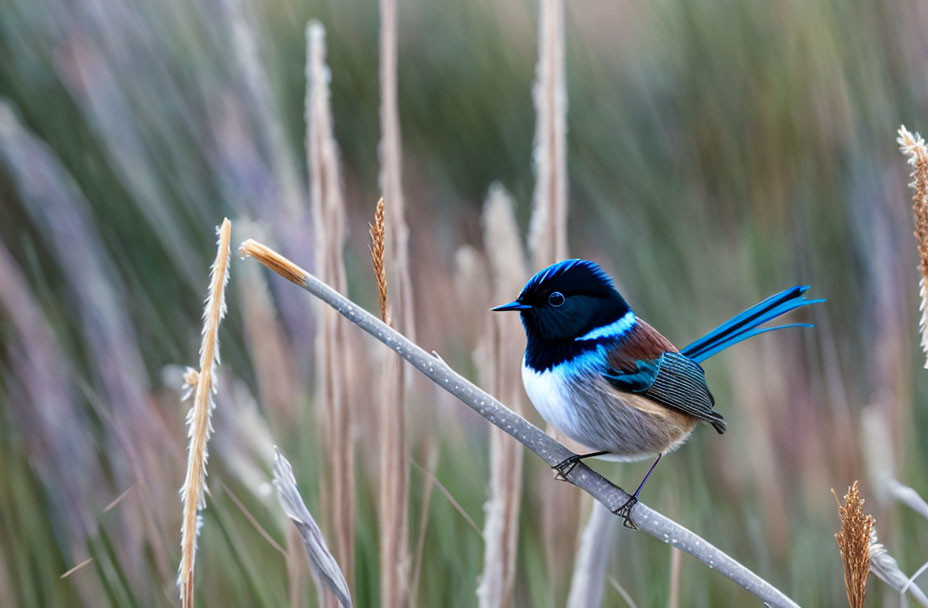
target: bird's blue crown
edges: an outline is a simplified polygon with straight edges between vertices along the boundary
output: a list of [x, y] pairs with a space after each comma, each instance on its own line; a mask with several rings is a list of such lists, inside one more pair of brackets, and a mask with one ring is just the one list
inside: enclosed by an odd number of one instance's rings
[[576, 356], [597, 349], [600, 344], [621, 339], [636, 324], [635, 315], [614, 286], [611, 278], [595, 263], [587, 260], [572, 259], [557, 263], [540, 271], [529, 280], [515, 302], [509, 306], [519, 310], [527, 336], [526, 361], [529, 366], [540, 371], [572, 359]]

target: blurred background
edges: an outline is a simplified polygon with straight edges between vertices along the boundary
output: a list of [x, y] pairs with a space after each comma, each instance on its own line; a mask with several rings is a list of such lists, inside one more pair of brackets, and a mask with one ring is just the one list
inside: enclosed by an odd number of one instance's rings
[[[829, 303], [793, 315], [817, 327], [765, 335], [708, 360], [705, 371], [730, 431], [721, 437], [703, 428], [656, 471], [643, 500], [708, 539], [806, 606], [839, 606], [846, 601], [834, 531], [839, 527], [834, 496], [858, 478], [883, 543], [908, 575], [928, 559], [928, 523], [885, 490], [888, 477], [928, 493], [927, 413], [928, 377], [918, 345], [918, 276], [905, 161], [894, 142], [899, 124], [925, 132], [928, 5], [915, 1], [662, 2], [585, 0], [565, 3], [569, 252], [602, 263], [639, 314], [681, 346], [771, 293], [801, 282]], [[372, 311], [378, 308], [366, 228], [379, 195], [379, 12], [375, 1], [217, 0], [5, 0], [0, 12], [0, 605], [174, 605], [185, 453], [181, 370], [197, 362], [201, 309], [219, 221], [233, 219], [233, 244], [257, 237], [313, 269], [304, 118], [305, 23], [317, 18], [327, 30], [332, 110], [344, 181], [347, 245], [344, 254], [349, 296]], [[523, 235], [531, 214], [535, 120], [532, 91], [538, 54], [538, 5], [528, 0], [452, 2], [404, 0], [398, 6], [398, 95], [417, 341], [477, 381], [473, 352], [488, 321], [491, 283], [477, 261], [494, 257], [479, 219], [492, 182], [508, 188]], [[277, 444], [290, 459], [311, 512], [322, 513], [324, 455], [314, 396], [315, 303], [292, 285], [236, 258], [231, 271], [207, 501], [197, 566], [197, 597], [204, 605], [267, 606], [314, 604], [316, 597], [293, 566], [285, 521], [269, 485], [271, 446]], [[483, 564], [483, 506], [489, 494], [489, 425], [427, 382], [413, 380], [409, 394], [411, 602], [422, 606], [473, 606]], [[545, 508], [553, 493], [577, 493], [529, 454], [525, 463], [512, 605], [563, 606], [588, 505], [582, 501], [555, 517]], [[741, 606], [756, 601], [746, 591], [687, 556], [674, 563], [667, 544], [621, 529], [613, 538], [603, 605]], [[357, 606], [379, 604], [376, 419], [368, 380], [383, 347], [349, 326], [356, 471], [355, 557], [349, 573]], [[623, 488], [634, 487], [647, 466], [594, 464]], [[872, 579], [869, 605], [899, 605], [899, 594]]]

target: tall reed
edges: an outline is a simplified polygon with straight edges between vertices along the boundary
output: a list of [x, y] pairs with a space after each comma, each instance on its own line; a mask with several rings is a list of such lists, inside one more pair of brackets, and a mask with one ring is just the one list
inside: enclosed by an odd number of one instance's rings
[[[523, 448], [499, 429], [493, 427], [490, 431], [490, 495], [485, 507], [486, 516], [483, 533], [484, 541], [484, 564], [477, 595], [481, 607], [505, 607], [511, 605], [515, 579], [522, 478]], [[528, 272], [521, 238], [514, 214], [514, 204], [509, 194], [497, 183], [490, 188], [484, 207], [482, 221], [489, 268], [491, 301], [503, 302], [519, 291]], [[516, 317], [496, 315], [489, 318], [483, 339], [474, 357], [481, 383], [490, 393], [498, 396], [517, 413], [522, 414], [524, 399], [521, 378], [522, 330]]]
[[[321, 483], [326, 506], [326, 518], [334, 543], [336, 556], [347, 573], [350, 586], [353, 574], [355, 526], [355, 457], [352, 436], [352, 410], [349, 398], [349, 373], [353, 366], [344, 320], [334, 311], [323, 307], [319, 311], [315, 350], [316, 403], [323, 432], [323, 454], [328, 463], [328, 470]], [[319, 22], [311, 21], [306, 28], [307, 43], [305, 116], [310, 198], [315, 230], [315, 261], [318, 273], [343, 294], [348, 290], [343, 253], [345, 245], [345, 204], [329, 99], [329, 71], [325, 61], [325, 30]]]
[[[567, 218], [568, 197], [566, 132], [567, 128], [567, 95], [565, 57], [564, 0], [539, 0], [538, 60], [533, 95], [536, 112], [536, 125], [533, 155], [535, 174], [532, 214], [529, 227], [528, 244], [533, 266], [536, 270], [568, 257]], [[545, 483], [542, 508], [543, 534], [548, 567], [554, 589], [560, 582], [556, 573], [565, 572], [569, 566], [569, 554], [564, 547], [574, 546], [579, 527], [581, 494]], [[549, 426], [547, 430], [569, 445], [575, 445]]]
[[[408, 503], [409, 469], [407, 452], [406, 405], [407, 370], [396, 358], [388, 356], [383, 362], [379, 393], [382, 397], [380, 431], [380, 456], [381, 460], [379, 516], [381, 605], [388, 608], [403, 606], [407, 602], [410, 561], [408, 541]], [[405, 206], [402, 185], [402, 152], [397, 93], [397, 17], [396, 0], [379, 0], [381, 26], [379, 70], [380, 88], [380, 185], [386, 204], [386, 229], [385, 256], [387, 273], [392, 287], [392, 322], [396, 329], [410, 336], [415, 336], [415, 318], [408, 246], [409, 232], [405, 217]]]
[[536, 182], [534, 187], [533, 208], [528, 241], [533, 264], [538, 269], [567, 257], [567, 205], [568, 201], [566, 136], [567, 130], [567, 99], [564, 39], [564, 0], [539, 0], [539, 54], [533, 96], [536, 112], [536, 127], [533, 157]]
[[183, 506], [181, 537], [181, 557], [178, 580], [183, 608], [191, 608], [194, 604], [194, 581], [197, 538], [201, 524], [199, 513], [205, 506], [205, 495], [206, 467], [208, 456], [208, 442], [212, 429], [210, 417], [215, 406], [213, 399], [216, 368], [219, 362], [218, 331], [221, 320], [225, 313], [225, 288], [229, 275], [231, 222], [225, 218], [218, 231], [218, 252], [212, 267], [209, 288], [203, 318], [203, 326], [198, 375], [193, 405], [187, 417], [189, 444], [186, 476], [181, 490]]

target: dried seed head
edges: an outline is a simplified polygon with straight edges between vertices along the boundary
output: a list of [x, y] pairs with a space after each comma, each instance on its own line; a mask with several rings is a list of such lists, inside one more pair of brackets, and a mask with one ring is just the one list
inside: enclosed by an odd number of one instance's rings
[[873, 516], [864, 514], [863, 507], [865, 501], [861, 498], [856, 480], [845, 495], [843, 505], [839, 501], [838, 509], [841, 521], [841, 529], [835, 536], [844, 565], [844, 577], [847, 595], [851, 608], [862, 608], [866, 594], [867, 579], [870, 567], [870, 551], [871, 533], [875, 520]]
[[[909, 132], [904, 126], [900, 126], [897, 141], [901, 150], [908, 158], [908, 163], [912, 166], [910, 186], [913, 190], [912, 206], [914, 219], [914, 233], [920, 258], [919, 268], [921, 275], [919, 287], [921, 318], [920, 316], [921, 347], [928, 356], [928, 150], [922, 137], [918, 134]], [[928, 359], [924, 365], [928, 369]]]
[[372, 263], [376, 278], [381, 312], [381, 319], [388, 324], [387, 297], [387, 285], [385, 263], [385, 239], [386, 235], [384, 198], [380, 198], [377, 204], [375, 212], [374, 223], [369, 225], [369, 232], [371, 240], [370, 248]]

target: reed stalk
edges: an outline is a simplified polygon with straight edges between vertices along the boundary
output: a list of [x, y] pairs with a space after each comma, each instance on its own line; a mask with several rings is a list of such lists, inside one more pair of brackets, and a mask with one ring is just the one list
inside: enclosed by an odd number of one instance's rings
[[[503, 431], [493, 428], [490, 432], [490, 496], [485, 506], [486, 517], [484, 527], [484, 564], [477, 595], [480, 607], [505, 607], [511, 605], [515, 575], [522, 479], [523, 450], [515, 443], [508, 440]], [[514, 204], [508, 193], [499, 184], [490, 187], [482, 219], [493, 301], [504, 301], [520, 290], [528, 271], [514, 212]], [[521, 359], [522, 330], [516, 318], [496, 314], [488, 320], [485, 336], [474, 357], [481, 384], [491, 392], [512, 405], [514, 413], [520, 414], [523, 409], [523, 394], [520, 363]]]
[[[533, 156], [536, 181], [533, 196], [533, 209], [529, 227], [528, 244], [534, 269], [542, 268], [568, 257], [567, 218], [568, 195], [567, 174], [567, 97], [565, 55], [564, 0], [539, 0], [538, 60], [533, 95], [536, 112], [536, 125]], [[564, 546], [573, 546], [580, 530], [581, 498], [576, 493], [559, 491], [546, 479], [541, 481], [542, 495], [542, 531], [547, 565], [551, 576], [552, 588], [556, 589], [560, 582], [558, 574], [569, 570], [569, 552], [564, 551]], [[549, 424], [547, 431], [562, 441], [575, 445]]]
[[615, 537], [617, 520], [607, 508], [598, 502], [592, 502], [591, 512], [581, 536], [580, 545], [576, 556], [569, 594], [566, 607], [573, 608], [597, 607], [601, 605], [605, 589], [606, 577]]
[[528, 241], [534, 267], [541, 268], [567, 258], [567, 158], [566, 135], [567, 97], [564, 40], [564, 0], [539, 0], [539, 54], [533, 95], [536, 112], [536, 126], [533, 158], [536, 178], [533, 199], [533, 208]]
[[[380, 454], [381, 464], [379, 500], [379, 522], [381, 605], [386, 608], [397, 608], [406, 604], [409, 592], [408, 494], [409, 472], [406, 420], [406, 389], [408, 382], [405, 368], [390, 357], [383, 365], [379, 392], [383, 400], [380, 406]], [[402, 152], [398, 104], [397, 79], [397, 13], [396, 0], [379, 0], [381, 24], [379, 70], [381, 102], [380, 107], [380, 185], [386, 204], [385, 256], [387, 273], [392, 289], [392, 325], [407, 335], [415, 336], [415, 318], [408, 246], [409, 232], [405, 217], [405, 204], [402, 186]]]
[[[536, 427], [456, 372], [439, 357], [428, 353], [409, 339], [289, 260], [265, 245], [248, 239], [238, 249], [242, 256], [252, 257], [330, 306], [367, 333], [393, 350], [425, 376], [490, 422], [524, 445], [551, 467], [573, 454], [568, 448]], [[640, 502], [632, 508], [631, 519], [638, 529], [692, 556], [741, 586], [771, 606], [796, 607], [796, 603], [763, 579], [701, 537]], [[626, 503], [629, 497], [627, 493], [581, 462], [566, 476], [566, 480], [589, 494], [611, 511]]]
[[[328, 470], [321, 483], [324, 500], [326, 520], [334, 540], [335, 554], [347, 573], [350, 587], [354, 565], [355, 519], [355, 456], [352, 435], [353, 417], [349, 397], [349, 372], [352, 368], [352, 357], [344, 321], [331, 309], [323, 309], [319, 317], [315, 346], [315, 398], [324, 435], [322, 452], [328, 464]], [[307, 56], [305, 112], [311, 209], [315, 228], [315, 261], [320, 276], [343, 292], [347, 287], [344, 254], [346, 226], [344, 197], [330, 104], [329, 71], [325, 61], [325, 30], [320, 23], [311, 20], [306, 29]]]
[[228, 280], [229, 268], [231, 223], [226, 218], [218, 230], [218, 252], [212, 267], [208, 295], [205, 307], [198, 375], [193, 405], [187, 417], [189, 445], [186, 477], [181, 491], [183, 506], [181, 537], [181, 560], [179, 568], [178, 582], [183, 608], [194, 607], [194, 584], [197, 538], [201, 524], [199, 513], [205, 506], [205, 495], [206, 467], [208, 456], [208, 442], [212, 429], [210, 417], [215, 405], [213, 398], [216, 368], [219, 362], [218, 331], [221, 320], [225, 313], [225, 286]]

